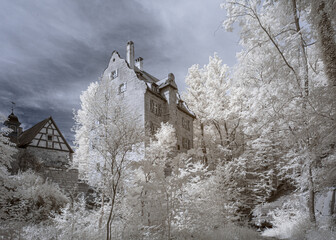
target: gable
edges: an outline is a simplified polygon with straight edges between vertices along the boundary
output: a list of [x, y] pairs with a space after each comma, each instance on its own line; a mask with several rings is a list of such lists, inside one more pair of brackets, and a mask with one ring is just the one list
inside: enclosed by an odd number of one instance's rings
[[19, 146], [23, 147], [24, 146], [28, 146], [37, 147], [56, 150], [71, 152], [72, 153], [73, 151], [64, 138], [60, 131], [51, 117], [49, 117], [24, 132], [20, 137], [19, 142]]

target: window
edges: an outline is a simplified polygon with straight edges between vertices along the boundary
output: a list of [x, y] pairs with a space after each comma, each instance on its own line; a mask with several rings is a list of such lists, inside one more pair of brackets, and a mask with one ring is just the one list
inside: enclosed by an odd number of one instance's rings
[[111, 72], [110, 75], [110, 79], [112, 80], [118, 77], [118, 72], [119, 71], [115, 70]]
[[159, 89], [157, 85], [153, 83], [152, 82], [151, 89], [152, 91], [156, 93], [159, 93]]
[[123, 83], [119, 85], [119, 94], [120, 94], [126, 91], [127, 86], [126, 83]]
[[151, 121], [150, 123], [150, 133], [153, 134], [154, 134], [154, 125]]
[[191, 143], [189, 139], [188, 138], [184, 138], [183, 136], [182, 140], [182, 144], [183, 148], [189, 150], [191, 147]]
[[158, 104], [156, 103], [154, 103], [154, 111], [155, 115], [158, 115]]
[[47, 146], [48, 148], [52, 148], [52, 142], [53, 136], [50, 134], [48, 134], [47, 137]]
[[155, 103], [154, 106], [154, 111], [155, 115], [160, 116], [161, 116], [162, 108], [161, 109], [161, 104], [159, 104]]
[[158, 107], [158, 114], [156, 115], [161, 116], [162, 115], [162, 111], [161, 104], [159, 104]]
[[159, 127], [156, 125], [152, 123], [154, 122], [150, 122], [150, 133], [153, 135], [156, 133]]
[[190, 121], [189, 120], [182, 117], [182, 127], [190, 131]]
[[151, 98], [150, 103], [150, 111], [154, 113], [154, 102]]
[[163, 115], [162, 114], [162, 109], [161, 104], [159, 104], [155, 102], [153, 102], [155, 101], [151, 99], [150, 102], [150, 111], [156, 115], [159, 116]]

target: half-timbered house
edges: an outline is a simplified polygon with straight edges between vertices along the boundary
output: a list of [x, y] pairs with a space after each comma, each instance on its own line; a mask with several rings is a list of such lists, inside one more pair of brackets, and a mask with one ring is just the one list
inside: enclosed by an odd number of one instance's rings
[[45, 119], [23, 132], [18, 117], [12, 112], [8, 117], [4, 124], [13, 130], [10, 134], [10, 138], [12, 142], [16, 143], [18, 149], [17, 160], [13, 165], [13, 171], [32, 169], [44, 178], [52, 181], [58, 183], [60, 187], [72, 192], [76, 190], [78, 178], [78, 170], [69, 168], [71, 164], [73, 151], [62, 134], [60, 130], [51, 116]]

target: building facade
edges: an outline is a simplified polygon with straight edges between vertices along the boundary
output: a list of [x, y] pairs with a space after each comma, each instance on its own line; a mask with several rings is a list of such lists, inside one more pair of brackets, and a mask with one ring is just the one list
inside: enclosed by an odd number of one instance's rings
[[181, 98], [176, 84], [174, 75], [170, 72], [165, 79], [158, 79], [145, 71], [143, 68], [143, 58], [140, 57], [135, 60], [134, 49], [134, 43], [131, 41], [127, 43], [126, 55], [126, 59], [121, 58], [118, 52], [114, 51], [107, 67], [103, 74], [103, 80], [110, 81], [117, 90], [118, 93], [131, 108], [133, 113], [141, 117], [141, 122], [146, 129], [146, 135], [154, 134], [156, 130], [160, 127], [161, 122], [167, 122], [173, 125], [176, 130], [177, 144], [176, 149], [180, 151], [186, 151], [193, 147], [193, 121], [195, 117], [194, 113], [190, 110], [185, 102]]

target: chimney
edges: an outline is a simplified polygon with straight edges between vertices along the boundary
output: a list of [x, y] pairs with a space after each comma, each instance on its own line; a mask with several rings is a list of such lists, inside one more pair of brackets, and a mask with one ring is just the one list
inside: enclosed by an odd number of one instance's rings
[[127, 53], [126, 60], [128, 63], [131, 69], [135, 68], [134, 67], [134, 43], [131, 41], [130, 40], [127, 44]]
[[135, 61], [135, 65], [139, 70], [143, 70], [143, 58], [141, 57], [137, 58]]

